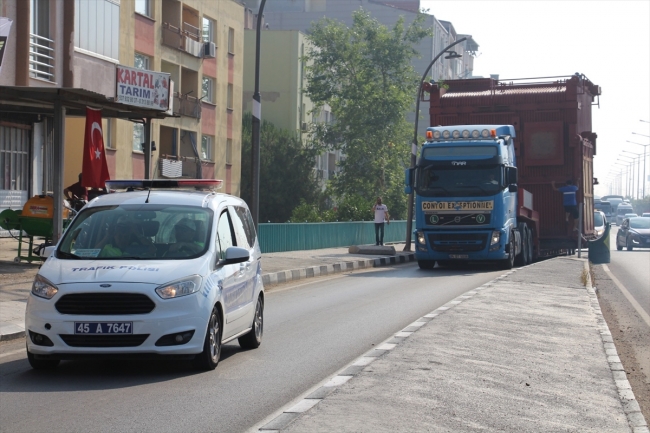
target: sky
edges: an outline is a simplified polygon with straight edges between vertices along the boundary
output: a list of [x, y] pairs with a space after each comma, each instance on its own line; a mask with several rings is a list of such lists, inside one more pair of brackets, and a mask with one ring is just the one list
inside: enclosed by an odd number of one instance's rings
[[[530, 0], [510, 1], [433, 1], [421, 0], [421, 6], [440, 20], [450, 21], [459, 34], [471, 34], [479, 46], [479, 54], [474, 63], [474, 75], [487, 77], [491, 74], [497, 74], [502, 78], [516, 78], [566, 76], [579, 72], [601, 87], [600, 106], [592, 106], [592, 131], [598, 133], [596, 153], [594, 160], [594, 177], [598, 177], [600, 185], [595, 187], [595, 195], [610, 194], [610, 184], [619, 171], [628, 169], [620, 164], [631, 163], [630, 159], [637, 156], [622, 151], [642, 154], [646, 151], [646, 176], [650, 175], [650, 148], [628, 143], [626, 141], [650, 145], [650, 138], [635, 134], [650, 136], [650, 104], [650, 0], [620, 1], [534, 1]], [[643, 156], [639, 159], [641, 176], [643, 174]], [[650, 194], [650, 181], [646, 185], [646, 196]]]

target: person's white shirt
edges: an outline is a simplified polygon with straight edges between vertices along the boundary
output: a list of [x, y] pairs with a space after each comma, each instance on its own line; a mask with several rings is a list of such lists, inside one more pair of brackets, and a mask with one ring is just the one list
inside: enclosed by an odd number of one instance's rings
[[387, 210], [387, 206], [383, 204], [379, 205], [380, 204], [376, 204], [374, 207], [375, 214], [374, 218], [374, 222], [377, 223], [384, 223], [385, 221], [386, 214]]

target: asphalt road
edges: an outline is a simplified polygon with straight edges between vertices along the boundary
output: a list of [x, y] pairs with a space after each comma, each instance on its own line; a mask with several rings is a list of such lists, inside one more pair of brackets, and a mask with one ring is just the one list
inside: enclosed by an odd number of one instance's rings
[[2, 432], [145, 431], [165, 432], [170, 431], [245, 431], [295, 399], [410, 323], [459, 295], [491, 280], [503, 272], [486, 268], [472, 270], [448, 269], [429, 272], [420, 271], [414, 263], [395, 267], [367, 270], [281, 286], [268, 292], [265, 315], [265, 332], [262, 346], [258, 350], [242, 351], [237, 344], [225, 345], [220, 364], [213, 373], [196, 373], [188, 364], [176, 362], [63, 362], [55, 372], [32, 371], [25, 358], [24, 339], [0, 346], [0, 424]]

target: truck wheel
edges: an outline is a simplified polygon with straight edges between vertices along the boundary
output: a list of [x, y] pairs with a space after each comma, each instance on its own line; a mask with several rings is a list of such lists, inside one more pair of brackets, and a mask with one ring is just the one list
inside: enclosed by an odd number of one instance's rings
[[533, 236], [532, 231], [527, 225], [526, 232], [527, 230], [528, 248], [528, 263], [526, 264], [531, 264], [534, 260], [534, 253]]
[[433, 260], [418, 260], [418, 264], [419, 268], [425, 270], [429, 270], [434, 269], [435, 265], [435, 261]]
[[507, 259], [501, 261], [501, 268], [505, 270], [509, 270], [513, 268], [515, 260], [515, 248], [514, 237], [512, 233], [511, 234], [509, 244], [509, 254]]
[[528, 256], [528, 251], [527, 244], [528, 240], [526, 235], [527, 227], [525, 223], [519, 223], [516, 230], [520, 233], [521, 243], [521, 249], [520, 254], [516, 256], [515, 261], [516, 266], [525, 266], [528, 261], [527, 254]]

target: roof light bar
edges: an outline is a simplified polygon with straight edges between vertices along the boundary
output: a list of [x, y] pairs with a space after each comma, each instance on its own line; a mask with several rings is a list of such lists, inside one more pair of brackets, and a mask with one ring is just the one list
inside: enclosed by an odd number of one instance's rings
[[107, 190], [116, 189], [146, 189], [150, 188], [155, 189], [205, 189], [214, 190], [218, 189], [222, 186], [223, 182], [222, 180], [209, 179], [184, 179], [180, 180], [160, 179], [127, 179], [123, 180], [109, 180], [105, 181]]

